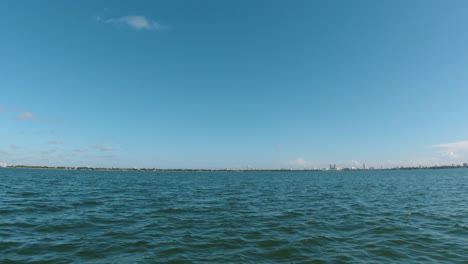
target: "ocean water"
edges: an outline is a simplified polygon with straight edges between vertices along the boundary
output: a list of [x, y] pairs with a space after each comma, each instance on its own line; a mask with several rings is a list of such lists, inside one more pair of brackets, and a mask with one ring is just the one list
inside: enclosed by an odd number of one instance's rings
[[118, 172], [0, 169], [0, 263], [468, 263], [468, 169], [403, 171], [299, 172]]

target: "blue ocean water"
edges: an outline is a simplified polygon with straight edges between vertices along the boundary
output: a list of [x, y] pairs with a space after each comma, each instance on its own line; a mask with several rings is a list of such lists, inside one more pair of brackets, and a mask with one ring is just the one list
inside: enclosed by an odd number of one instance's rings
[[295, 172], [124, 172], [9, 169], [0, 169], [0, 263], [468, 263], [468, 169], [399, 171]]

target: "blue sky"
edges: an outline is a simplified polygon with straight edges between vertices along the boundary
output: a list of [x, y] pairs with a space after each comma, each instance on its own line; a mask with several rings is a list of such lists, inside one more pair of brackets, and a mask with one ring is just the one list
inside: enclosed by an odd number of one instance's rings
[[335, 1], [0, 1], [0, 161], [10, 164], [84, 166], [184, 168], [302, 168], [325, 167], [331, 162], [341, 166], [378, 166], [448, 164], [468, 161], [468, 48], [468, 1], [348, 1]]

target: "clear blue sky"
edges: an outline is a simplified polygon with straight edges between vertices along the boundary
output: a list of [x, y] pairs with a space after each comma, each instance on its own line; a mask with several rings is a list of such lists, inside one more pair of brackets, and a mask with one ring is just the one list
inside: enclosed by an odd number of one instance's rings
[[0, 162], [11, 164], [180, 168], [297, 168], [326, 167], [330, 162], [342, 166], [359, 166], [364, 162], [371, 166], [384, 166], [463, 162], [468, 147], [468, 1], [254, 1], [0, 1]]

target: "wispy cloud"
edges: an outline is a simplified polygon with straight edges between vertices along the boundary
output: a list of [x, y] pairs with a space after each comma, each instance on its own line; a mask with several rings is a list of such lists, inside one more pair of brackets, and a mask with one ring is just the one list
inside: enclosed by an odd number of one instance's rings
[[77, 148], [79, 149], [75, 149], [72, 151], [77, 152], [85, 152], [88, 150], [85, 148]]
[[127, 26], [136, 30], [162, 31], [168, 29], [168, 27], [161, 24], [159, 22], [153, 21], [141, 15], [135, 15], [133, 16], [125, 16], [118, 18], [110, 18], [106, 19], [101, 17], [101, 16], [96, 17], [96, 21], [103, 23]]
[[37, 135], [46, 134], [55, 134], [55, 130], [40, 130], [42, 131], [38, 131], [32, 132]]
[[19, 114], [21, 115], [17, 116], [17, 120], [25, 121], [27, 120], [39, 122], [45, 124], [60, 124], [63, 122], [59, 120], [54, 120], [42, 118], [32, 112], [24, 110], [24, 109], [18, 107], [17, 106], [16, 111], [21, 113]]
[[[337, 168], [361, 168], [363, 164], [364, 163], [357, 160], [339, 160], [324, 162], [326, 161], [312, 161], [301, 158], [297, 158], [299, 159], [292, 160], [286, 163], [287, 166], [294, 169], [301, 169], [328, 168], [330, 164], [331, 165], [336, 165]], [[376, 166], [380, 167], [381, 163], [376, 162], [378, 163], [370, 166]], [[367, 167], [369, 167], [369, 164], [366, 164]]]
[[30, 112], [22, 112], [22, 114], [16, 119], [21, 120], [39, 120], [39, 118], [34, 114]]
[[113, 160], [117, 160], [120, 158], [116, 155], [85, 155], [84, 158], [89, 159], [106, 159]]
[[444, 157], [453, 158], [459, 158], [461, 153], [468, 152], [468, 139], [467, 141], [463, 141], [448, 143], [442, 144], [432, 145], [433, 148], [438, 148], [443, 150], [442, 154]]
[[59, 140], [51, 140], [53, 141], [48, 141], [48, 144], [53, 145], [59, 145], [63, 144], [63, 141]]
[[20, 149], [20, 147], [14, 144], [12, 144], [11, 143], [10, 148], [14, 150]]
[[102, 151], [114, 151], [115, 149], [113, 147], [109, 146], [105, 146], [98, 144], [94, 144], [96, 145], [92, 145], [91, 148], [96, 149], [98, 149]]
[[42, 151], [40, 152], [42, 156], [43, 155], [48, 155], [56, 152], [58, 150], [53, 149], [52, 150]]

